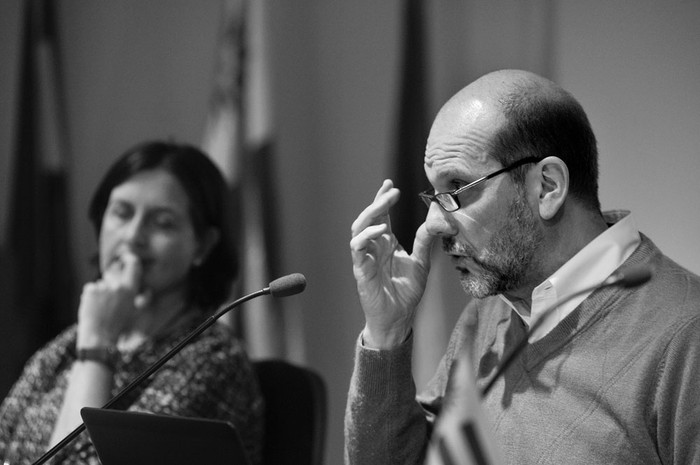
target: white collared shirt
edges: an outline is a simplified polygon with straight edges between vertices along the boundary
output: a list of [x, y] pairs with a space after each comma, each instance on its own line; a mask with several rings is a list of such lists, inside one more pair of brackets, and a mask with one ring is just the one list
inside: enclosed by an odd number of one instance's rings
[[[558, 301], [563, 300], [529, 338], [530, 342], [537, 341], [546, 335], [592, 293], [596, 284], [601, 283], [621, 265], [631, 255], [642, 241], [630, 211], [617, 210], [602, 213], [606, 222], [614, 224], [583, 248], [552, 275], [533, 290], [532, 297], [531, 311], [529, 315], [521, 311], [503, 295], [499, 295], [523, 320], [529, 326]], [[580, 292], [589, 287], [590, 291]], [[567, 297], [576, 294], [572, 299]]]

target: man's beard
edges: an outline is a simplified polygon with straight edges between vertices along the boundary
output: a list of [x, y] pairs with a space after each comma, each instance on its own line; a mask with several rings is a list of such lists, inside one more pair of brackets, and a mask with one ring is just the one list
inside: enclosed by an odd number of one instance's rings
[[462, 272], [460, 279], [463, 290], [476, 298], [483, 298], [516, 289], [526, 280], [526, 273], [533, 263], [536, 253], [543, 241], [543, 233], [538, 224], [534, 215], [522, 196], [518, 196], [510, 206], [507, 213], [507, 221], [492, 237], [482, 253], [478, 255], [476, 251], [468, 244], [456, 243], [453, 238], [443, 238], [443, 248], [447, 254], [457, 254], [467, 258], [477, 266]]

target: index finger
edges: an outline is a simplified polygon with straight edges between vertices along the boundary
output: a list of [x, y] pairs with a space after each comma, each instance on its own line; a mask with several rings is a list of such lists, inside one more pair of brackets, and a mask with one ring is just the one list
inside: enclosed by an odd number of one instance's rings
[[369, 206], [364, 209], [353, 223], [351, 227], [352, 237], [356, 236], [366, 228], [373, 225], [384, 224], [390, 226], [390, 221], [388, 212], [391, 207], [396, 204], [400, 196], [400, 191], [393, 187], [393, 182], [390, 180], [385, 180], [375, 196], [374, 200]]

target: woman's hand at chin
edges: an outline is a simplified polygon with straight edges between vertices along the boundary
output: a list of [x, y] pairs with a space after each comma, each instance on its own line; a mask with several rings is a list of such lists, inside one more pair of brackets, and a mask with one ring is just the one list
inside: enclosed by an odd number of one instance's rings
[[115, 345], [120, 335], [132, 326], [140, 309], [147, 305], [150, 299], [148, 291], [140, 293], [140, 284], [142, 277], [142, 267], [139, 259], [135, 254], [128, 252], [121, 255], [119, 259], [112, 261], [99, 280], [85, 284], [82, 293], [78, 313], [78, 324], [77, 347], [99, 347]]

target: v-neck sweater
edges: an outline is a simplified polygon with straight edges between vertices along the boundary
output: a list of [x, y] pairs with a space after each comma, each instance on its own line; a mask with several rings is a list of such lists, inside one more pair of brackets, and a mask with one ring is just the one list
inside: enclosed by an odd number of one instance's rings
[[[637, 288], [606, 287], [596, 290], [541, 340], [528, 344], [482, 402], [493, 429], [494, 439], [507, 464], [700, 464], [700, 278], [665, 257], [649, 239], [642, 234], [642, 243], [622, 267], [644, 264], [654, 270], [651, 281]], [[368, 350], [358, 343], [346, 414], [346, 464], [422, 464], [435, 417], [440, 413], [448, 383], [460, 383], [449, 376], [458, 354], [468, 354], [479, 391], [490, 379], [504, 355], [528, 333], [521, 319], [498, 297], [471, 301], [458, 321], [445, 355], [427, 389], [416, 398], [411, 371], [411, 339], [398, 348], [386, 351]]]

